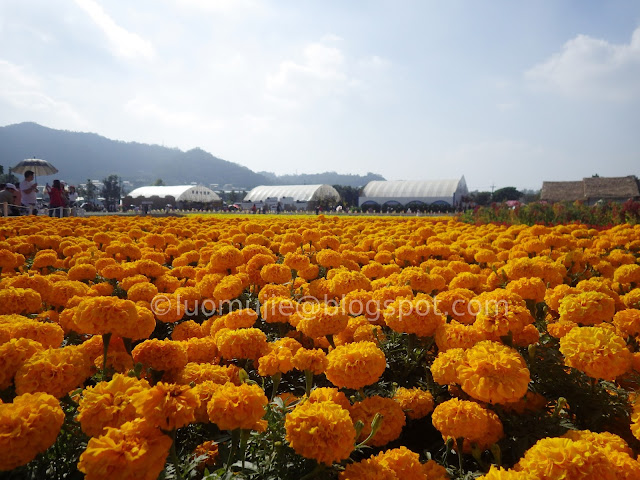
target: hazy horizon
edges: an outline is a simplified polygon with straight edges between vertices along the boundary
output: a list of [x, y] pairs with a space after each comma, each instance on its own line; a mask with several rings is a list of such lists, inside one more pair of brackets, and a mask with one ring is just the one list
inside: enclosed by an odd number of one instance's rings
[[293, 3], [253, 0], [141, 0], [137, 2], [84, 0], [4, 0], [0, 12], [0, 125], [32, 121], [48, 128], [94, 133], [111, 139], [161, 145], [187, 150], [199, 147], [217, 157], [260, 171], [288, 174], [332, 171], [355, 174], [378, 173], [390, 180], [456, 178], [464, 174], [470, 190], [491, 190], [491, 186], [539, 189], [543, 180], [576, 180], [596, 174], [603, 176], [639, 175], [640, 145], [640, 2], [611, 1], [543, 0], [534, 4], [498, 0], [490, 2], [373, 1], [358, 5], [336, 1]]

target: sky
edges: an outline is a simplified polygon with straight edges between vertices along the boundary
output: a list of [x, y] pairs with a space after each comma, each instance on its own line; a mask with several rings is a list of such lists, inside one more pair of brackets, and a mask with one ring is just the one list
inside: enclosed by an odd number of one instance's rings
[[511, 186], [539, 190], [543, 180], [576, 180], [586, 176], [640, 176], [640, 1], [630, 0], [543, 0], [520, 2], [509, 0], [314, 0], [0, 0], [0, 126], [30, 121], [55, 129], [97, 133], [108, 138], [188, 149], [199, 147], [216, 156], [261, 171], [283, 174], [334, 171], [341, 173], [379, 173], [389, 180], [445, 179], [464, 175], [471, 191]]

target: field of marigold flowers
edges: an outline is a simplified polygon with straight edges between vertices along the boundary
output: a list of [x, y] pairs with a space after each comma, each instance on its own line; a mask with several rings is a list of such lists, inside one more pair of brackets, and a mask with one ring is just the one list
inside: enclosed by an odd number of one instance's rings
[[640, 402], [634, 403], [640, 379], [640, 226], [620, 225], [601, 230], [582, 225], [541, 226], [469, 225], [450, 219], [358, 217], [202, 216], [180, 217], [0, 218], [0, 476], [11, 479], [341, 479], [519, 479], [640, 479]]

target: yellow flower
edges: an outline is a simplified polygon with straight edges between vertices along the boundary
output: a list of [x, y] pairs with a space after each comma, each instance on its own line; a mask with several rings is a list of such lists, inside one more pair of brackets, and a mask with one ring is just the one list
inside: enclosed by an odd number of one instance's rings
[[[470, 451], [471, 444], [476, 443], [480, 448], [485, 449], [502, 438], [504, 434], [502, 424], [496, 414], [474, 402], [462, 400], [454, 398], [436, 406], [432, 415], [432, 422], [434, 426], [442, 435], [446, 441], [449, 437], [455, 441], [459, 438], [465, 439], [464, 452]], [[458, 446], [454, 444], [455, 449]]]
[[18, 370], [24, 362], [36, 353], [43, 350], [43, 346], [36, 341], [24, 338], [12, 339], [6, 343], [0, 345], [0, 391], [8, 388], [13, 382], [13, 378]]
[[187, 364], [188, 358], [187, 351], [184, 345], [180, 342], [169, 340], [150, 339], [144, 341], [136, 346], [132, 351], [132, 355], [134, 362], [139, 362], [148, 367], [158, 371], [175, 370], [182, 368]]
[[120, 480], [155, 480], [164, 468], [166, 459], [172, 442], [171, 438], [142, 419], [137, 419], [124, 424], [119, 428], [108, 428], [104, 435], [90, 439], [86, 449], [79, 458], [78, 469], [85, 474], [86, 480], [112, 480], [116, 477]]
[[324, 372], [328, 364], [327, 356], [323, 350], [319, 349], [309, 349], [299, 348], [293, 357], [292, 362], [295, 369], [302, 371], [307, 370], [311, 371], [314, 375], [320, 375]]
[[287, 415], [285, 421], [286, 439], [294, 450], [300, 455], [326, 465], [341, 461], [349, 457], [354, 448], [356, 433], [349, 412], [336, 403], [328, 401], [324, 402], [304, 402], [295, 407], [293, 411]]
[[390, 469], [378, 462], [375, 457], [368, 458], [359, 462], [347, 464], [344, 471], [339, 474], [339, 480], [397, 480], [398, 478], [396, 474]]
[[79, 402], [77, 419], [80, 423], [83, 431], [90, 436], [98, 436], [104, 434], [107, 427], [118, 427], [127, 422], [134, 420], [137, 416], [135, 407], [132, 403], [132, 396], [151, 387], [146, 380], [128, 376], [116, 373], [109, 382], [101, 382], [94, 386], [90, 386], [85, 389]]
[[506, 290], [517, 294], [525, 300], [532, 300], [538, 303], [544, 300], [546, 292], [546, 286], [543, 280], [537, 277], [529, 278], [525, 277], [512, 281], [507, 285]]
[[329, 387], [321, 387], [313, 389], [308, 397], [307, 401], [312, 403], [317, 402], [324, 402], [329, 401], [335, 403], [349, 411], [351, 404], [344, 393], [335, 388]]
[[8, 287], [10, 288], [0, 289], [0, 315], [15, 314], [24, 314], [37, 313], [42, 307], [42, 300], [39, 293], [31, 289]]
[[623, 310], [616, 313], [613, 318], [613, 324], [623, 333], [630, 336], [636, 335], [640, 333], [640, 310], [638, 309], [628, 308], [630, 309]]
[[256, 360], [262, 356], [268, 349], [266, 334], [257, 328], [249, 328], [234, 330], [223, 328], [215, 335], [215, 339], [219, 354], [223, 358], [228, 360], [237, 359], [251, 359]]
[[623, 337], [619, 336], [612, 328], [592, 327], [579, 327], [573, 329], [560, 339], [560, 351], [564, 356], [566, 365], [578, 369], [591, 377], [599, 379], [612, 380], [625, 373], [631, 368], [632, 356]]
[[614, 316], [615, 310], [615, 301], [608, 295], [604, 293], [593, 291], [565, 296], [560, 302], [559, 311], [561, 321], [577, 323], [583, 325], [595, 325], [604, 322], [610, 322]]
[[461, 382], [460, 381], [457, 372], [458, 367], [461, 365], [464, 359], [464, 349], [460, 348], [452, 348], [445, 351], [441, 351], [437, 356], [433, 362], [430, 369], [435, 382], [441, 385], [447, 385]]
[[464, 392], [478, 400], [491, 403], [503, 403], [514, 402], [522, 398], [527, 391], [530, 380], [530, 373], [521, 355], [514, 349], [492, 341], [482, 341], [464, 352], [462, 360], [458, 366], [456, 372], [460, 384]]
[[442, 314], [438, 312], [433, 302], [425, 298], [411, 300], [407, 299], [397, 299], [384, 310], [384, 319], [387, 325], [395, 331], [414, 334], [420, 337], [426, 337], [433, 336], [439, 326], [444, 324], [445, 320]]
[[424, 466], [420, 463], [418, 454], [401, 445], [399, 448], [391, 449], [380, 453], [374, 457], [375, 461], [394, 472], [396, 478], [405, 480], [421, 480], [425, 479]]
[[282, 264], [269, 264], [262, 267], [260, 274], [263, 280], [268, 283], [283, 284], [290, 282], [292, 278], [292, 274], [291, 269], [289, 266]]
[[68, 346], [58, 349], [50, 349], [35, 353], [32, 357], [25, 361], [16, 374], [15, 378], [16, 392], [20, 395], [24, 393], [45, 392], [50, 394], [57, 398], [61, 398], [69, 392], [80, 385], [90, 376], [92, 366], [88, 357], [80, 347]]
[[576, 441], [566, 438], [543, 438], [527, 451], [524, 456], [515, 466], [515, 470], [526, 472], [538, 479], [545, 480], [565, 479], [570, 480], [576, 480], [590, 478], [596, 478], [600, 480], [613, 480], [617, 478], [616, 472], [612, 469], [605, 453], [595, 445], [583, 440]]
[[47, 393], [25, 393], [14, 398], [13, 403], [0, 403], [0, 471], [9, 471], [26, 464], [35, 458], [37, 454], [43, 452], [55, 442], [65, 417], [57, 399]]
[[358, 389], [376, 382], [384, 372], [386, 368], [386, 359], [384, 354], [376, 344], [372, 342], [359, 342], [336, 347], [327, 355], [328, 365], [325, 372], [328, 380], [339, 388], [344, 388]]
[[340, 307], [321, 304], [306, 304], [297, 312], [298, 320], [296, 329], [311, 338], [317, 338], [340, 333], [347, 325], [349, 318], [347, 314]]
[[[144, 322], [144, 329], [140, 331], [141, 324], [143, 323], [139, 317], [139, 310], [132, 301], [120, 299], [116, 297], [90, 297], [81, 301], [77, 308], [74, 320], [78, 333], [99, 334], [111, 333], [120, 337], [136, 339], [145, 338], [154, 330], [148, 322]], [[140, 334], [146, 334], [143, 338]], [[152, 326], [155, 327], [155, 321]]]
[[434, 409], [434, 402], [432, 394], [428, 391], [417, 388], [407, 389], [409, 388], [400, 387], [396, 391], [392, 399], [397, 402], [408, 417], [412, 419], [418, 419], [426, 416]]
[[382, 420], [376, 433], [369, 442], [370, 445], [377, 446], [382, 446], [399, 438], [406, 421], [402, 407], [392, 399], [378, 396], [372, 396], [352, 405], [349, 412], [355, 424], [359, 419], [364, 425], [358, 438], [359, 442], [365, 440], [371, 432], [371, 424], [376, 414], [382, 415]]
[[265, 413], [265, 407], [268, 402], [267, 398], [262, 389], [256, 384], [251, 385], [244, 383], [238, 386], [231, 383], [227, 383], [214, 391], [208, 404], [207, 409], [210, 421], [218, 426], [221, 430], [250, 429], [254, 429]]
[[149, 423], [166, 431], [174, 430], [189, 424], [195, 420], [195, 411], [200, 405], [200, 399], [190, 386], [158, 382], [155, 386], [149, 389], [144, 389], [133, 395], [132, 401], [138, 415]]
[[257, 312], [249, 308], [243, 309], [235, 310], [223, 316], [225, 327], [233, 330], [241, 328], [248, 328], [252, 327], [255, 323], [258, 317]]

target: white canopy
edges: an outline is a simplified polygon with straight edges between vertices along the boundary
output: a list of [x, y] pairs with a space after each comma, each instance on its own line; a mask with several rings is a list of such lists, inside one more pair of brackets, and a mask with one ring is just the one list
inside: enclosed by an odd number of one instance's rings
[[174, 186], [147, 186], [138, 188], [129, 193], [128, 196], [135, 198], [141, 197], [148, 198], [155, 196], [162, 198], [169, 196], [173, 197], [176, 202], [184, 201], [189, 202], [198, 202], [207, 203], [221, 201], [220, 197], [212, 190], [206, 187], [199, 185], [178, 185]]

